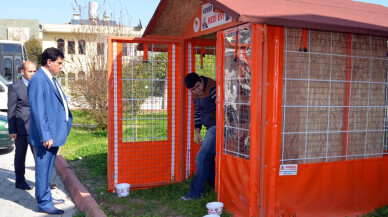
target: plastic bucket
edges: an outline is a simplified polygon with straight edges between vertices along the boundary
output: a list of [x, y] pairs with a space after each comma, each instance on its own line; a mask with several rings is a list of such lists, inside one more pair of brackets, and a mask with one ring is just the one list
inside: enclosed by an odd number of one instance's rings
[[208, 208], [208, 212], [209, 216], [211, 214], [215, 214], [219, 216], [221, 215], [223, 207], [223, 203], [221, 202], [210, 202], [206, 204], [207, 210]]
[[129, 195], [130, 184], [126, 183], [115, 184], [116, 190], [118, 197], [125, 197]]

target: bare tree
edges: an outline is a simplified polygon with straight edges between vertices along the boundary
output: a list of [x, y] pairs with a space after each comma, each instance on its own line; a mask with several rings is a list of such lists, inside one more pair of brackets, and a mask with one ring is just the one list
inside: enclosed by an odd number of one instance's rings
[[[110, 21], [108, 17], [104, 14], [104, 20], [93, 19], [83, 20], [82, 19], [72, 25], [72, 34], [67, 40], [68, 43], [67, 48], [67, 53], [78, 53], [78, 55], [68, 55], [72, 57], [66, 60], [68, 62], [66, 71], [74, 74], [68, 75], [69, 79], [68, 83], [72, 102], [74, 106], [81, 108], [86, 109], [87, 115], [97, 123], [97, 127], [104, 130], [107, 126], [107, 73], [108, 69], [107, 54], [107, 40], [108, 36], [129, 36], [134, 35], [133, 28], [120, 25], [114, 21]], [[81, 18], [86, 13], [82, 6], [75, 1], [76, 6]]]

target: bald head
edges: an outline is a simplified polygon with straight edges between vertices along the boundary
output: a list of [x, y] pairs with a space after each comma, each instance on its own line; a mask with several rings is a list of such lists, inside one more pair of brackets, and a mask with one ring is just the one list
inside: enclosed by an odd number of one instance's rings
[[23, 63], [22, 66], [21, 72], [24, 78], [29, 81], [31, 77], [35, 74], [36, 70], [36, 67], [34, 63], [30, 61], [27, 61]]

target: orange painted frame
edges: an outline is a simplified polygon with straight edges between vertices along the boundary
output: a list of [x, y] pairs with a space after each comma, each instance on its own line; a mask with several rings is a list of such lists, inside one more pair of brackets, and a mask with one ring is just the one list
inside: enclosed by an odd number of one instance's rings
[[[208, 39], [192, 39], [188, 40], [185, 40], [185, 53], [190, 52], [191, 54], [191, 66], [189, 66], [189, 61], [185, 61], [185, 62], [186, 69], [185, 74], [190, 71], [189, 70], [191, 67], [191, 71], [194, 72], [196, 71], [196, 56], [195, 58], [196, 52], [195, 47], [196, 45], [203, 46], [216, 46], [216, 40]], [[191, 135], [190, 140], [192, 145], [190, 151], [190, 173], [188, 174], [192, 175], [195, 173], [196, 169], [195, 159], [198, 152], [200, 148], [200, 145], [195, 142], [194, 137], [194, 133], [189, 134]], [[194, 108], [192, 105], [191, 112], [191, 120], [194, 120]], [[188, 46], [189, 42], [191, 45], [191, 51], [188, 51]], [[194, 130], [194, 125], [193, 121], [191, 121], [191, 125], [193, 130]], [[188, 93], [188, 91], [186, 87], [185, 89], [185, 95], [189, 94]], [[188, 119], [187, 116], [185, 120], [187, 124]], [[187, 150], [187, 146], [185, 146], [185, 150]], [[187, 101], [186, 104], [187, 106]], [[186, 129], [187, 131], [187, 126]]]
[[[183, 118], [183, 99], [180, 94], [182, 83], [181, 51], [182, 40], [178, 39], [171, 39], [149, 38], [150, 39], [139, 38], [109, 37], [108, 40], [109, 44], [108, 49], [108, 102], [109, 103], [108, 110], [108, 165], [107, 169], [108, 177], [108, 191], [114, 191], [114, 182], [115, 178], [119, 180], [118, 183], [125, 182], [126, 177], [116, 177], [119, 175], [114, 173], [114, 160], [119, 158], [125, 160], [126, 156], [115, 156], [114, 144], [117, 143], [117, 150], [124, 148], [126, 143], [121, 142], [122, 134], [122, 96], [121, 91], [115, 92], [114, 85], [114, 79], [116, 80], [117, 90], [121, 90], [122, 84], [121, 77], [122, 65], [121, 61], [117, 61], [116, 65], [117, 69], [116, 79], [114, 73], [113, 74], [115, 64], [113, 64], [113, 43], [116, 43], [117, 60], [121, 60], [122, 58], [121, 51], [122, 53], [122, 43], [159, 43], [168, 44], [169, 53], [171, 54], [172, 50], [172, 46], [176, 46], [175, 61], [175, 72], [176, 82], [174, 86], [170, 83], [170, 88], [175, 88], [176, 107], [180, 108], [176, 112], [176, 119], [175, 119], [177, 131], [173, 139], [171, 130], [168, 131], [168, 137], [176, 141], [175, 156], [174, 174], [176, 174], [176, 179], [171, 181], [166, 181], [140, 184], [136, 182], [132, 187], [147, 187], [165, 184], [183, 180], [184, 176], [183, 159], [182, 155], [184, 150], [180, 144], [182, 144], [180, 139], [182, 135], [179, 125], [184, 123]], [[168, 69], [171, 73], [172, 69], [172, 64], [168, 64]], [[173, 78], [170, 72], [167, 80], [171, 81]], [[150, 143], [166, 143], [162, 141], [156, 141], [154, 142], [147, 142]], [[169, 124], [171, 124], [171, 115], [169, 112]], [[114, 109], [116, 109], [117, 115], [115, 118]], [[169, 97], [172, 98], [171, 91], [169, 91]], [[135, 144], [143, 144], [146, 142], [138, 142]], [[116, 108], [115, 107], [115, 93], [116, 95]], [[169, 111], [172, 105], [169, 102]], [[169, 60], [171, 63], [171, 55], [169, 55]], [[115, 119], [116, 117], [117, 126], [115, 126]], [[119, 167], [119, 169], [127, 169]]]
[[[228, 210], [239, 216], [258, 216], [260, 171], [261, 169], [260, 160], [262, 124], [262, 116], [263, 70], [263, 27], [258, 24], [250, 24], [252, 29], [251, 78], [251, 96], [250, 100], [251, 104], [250, 115], [251, 120], [250, 133], [251, 143], [250, 156], [249, 160], [242, 159], [229, 155], [223, 154], [224, 128], [224, 90], [225, 40], [225, 33], [220, 31], [217, 35], [217, 123], [216, 160], [216, 188], [218, 191], [218, 199], [224, 203]], [[235, 190], [237, 185], [240, 193], [239, 195]], [[248, 172], [245, 175], [243, 171]], [[240, 179], [244, 180], [242, 184]]]
[[284, 44], [284, 27], [265, 26], [265, 59], [266, 59], [265, 66], [266, 83], [265, 110], [265, 128], [264, 141], [262, 150], [264, 163], [263, 178], [264, 182], [260, 194], [263, 199], [263, 205], [260, 209], [260, 216], [275, 216], [276, 192], [276, 186], [278, 175], [278, 171], [280, 167], [281, 139], [281, 132], [282, 116], [281, 118], [282, 104], [283, 56]]

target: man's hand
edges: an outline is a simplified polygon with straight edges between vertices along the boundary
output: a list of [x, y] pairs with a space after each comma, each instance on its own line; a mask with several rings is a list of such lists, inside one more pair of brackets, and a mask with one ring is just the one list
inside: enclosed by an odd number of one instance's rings
[[9, 134], [9, 138], [10, 137], [16, 140], [17, 138], [17, 134]]
[[196, 128], [195, 131], [196, 136], [195, 141], [196, 142], [200, 145], [201, 145], [203, 141], [200, 133], [201, 129], [200, 128]]
[[53, 144], [53, 139], [50, 139], [50, 140], [43, 142], [43, 147], [47, 147], [45, 148], [50, 149]]

